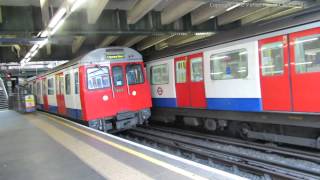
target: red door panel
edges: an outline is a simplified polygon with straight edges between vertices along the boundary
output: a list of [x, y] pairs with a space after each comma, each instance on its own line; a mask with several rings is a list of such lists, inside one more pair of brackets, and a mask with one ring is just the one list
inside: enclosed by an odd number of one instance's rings
[[316, 28], [307, 30], [290, 34], [290, 56], [292, 60], [291, 66], [292, 84], [292, 92], [294, 101], [293, 104], [293, 110], [299, 112], [320, 112], [320, 82], [319, 84], [320, 78], [320, 28]]
[[151, 97], [151, 91], [149, 86], [149, 82], [147, 80], [146, 76], [146, 72], [143, 66], [143, 63], [127, 63], [126, 66], [126, 81], [128, 84], [129, 100], [130, 108], [132, 111], [141, 110], [141, 108], [149, 108], [152, 106], [151, 99], [145, 97]]
[[291, 111], [291, 97], [290, 82], [288, 64], [288, 50], [287, 35], [264, 39], [259, 41], [260, 72], [261, 84], [261, 89], [263, 105], [263, 110], [278, 111]]
[[188, 82], [188, 73], [187, 69], [189, 69], [188, 64], [188, 60], [186, 56], [182, 56], [184, 57], [179, 57], [174, 59], [175, 67], [175, 76], [176, 82], [175, 86], [176, 90], [177, 102], [178, 107], [190, 107], [191, 103], [190, 102], [190, 90], [189, 88], [190, 86]]
[[188, 73], [190, 77], [189, 79], [190, 83], [190, 95], [191, 107], [204, 108], [206, 107], [205, 89], [204, 87], [203, 68], [203, 53], [197, 53], [199, 54], [195, 54], [188, 56], [189, 70], [191, 71]]
[[46, 78], [42, 79], [41, 84], [42, 82], [42, 94], [43, 98], [44, 108], [45, 111], [49, 111], [49, 107], [47, 93], [46, 83], [46, 79], [44, 79]]
[[175, 58], [174, 62], [175, 64], [176, 93], [177, 99], [177, 103], [178, 107], [185, 107], [204, 108], [206, 107], [205, 90], [204, 86], [203, 73], [203, 54], [201, 53]]
[[58, 73], [60, 74], [56, 74], [56, 95], [58, 110], [58, 114], [65, 115], [66, 115], [66, 108], [64, 94], [64, 84], [65, 86], [64, 82], [64, 78], [63, 73]]

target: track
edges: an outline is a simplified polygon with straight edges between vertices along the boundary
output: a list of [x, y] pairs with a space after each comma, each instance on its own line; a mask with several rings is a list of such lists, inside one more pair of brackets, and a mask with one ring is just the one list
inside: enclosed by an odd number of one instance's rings
[[260, 144], [226, 138], [177, 129], [157, 127], [139, 127], [120, 134], [123, 137], [143, 143], [154, 147], [172, 151], [178, 155], [182, 155], [191, 159], [213, 166], [219, 164], [228, 167], [234, 171], [237, 171], [239, 175], [246, 174], [251, 174], [258, 177], [263, 177], [260, 179], [320, 179], [320, 157], [319, 153], [311, 153], [289, 149], [264, 146]]

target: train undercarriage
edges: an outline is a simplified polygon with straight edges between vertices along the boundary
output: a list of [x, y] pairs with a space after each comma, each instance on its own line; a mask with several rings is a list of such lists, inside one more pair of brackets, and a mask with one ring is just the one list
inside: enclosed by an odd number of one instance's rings
[[178, 108], [152, 108], [152, 120], [168, 123], [182, 123], [187, 126], [200, 128], [210, 132], [216, 133], [227, 134], [231, 136], [244, 138], [250, 140], [262, 140], [262, 141], [294, 145], [318, 149], [320, 149], [320, 125], [319, 114], [288, 113], [278, 112], [247, 112], [225, 111], [208, 110], [202, 109]]
[[123, 112], [119, 113], [114, 117], [103, 119], [93, 120], [88, 122], [88, 126], [95, 129], [106, 132], [119, 131], [125, 130], [137, 126], [135, 125], [140, 125], [144, 124], [148, 120], [151, 115], [150, 109], [145, 109], [135, 112], [131, 111]]

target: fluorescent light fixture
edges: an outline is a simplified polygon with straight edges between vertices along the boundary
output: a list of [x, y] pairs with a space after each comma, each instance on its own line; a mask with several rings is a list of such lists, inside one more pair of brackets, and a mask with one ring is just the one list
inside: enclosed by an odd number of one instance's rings
[[39, 48], [40, 49], [45, 45], [48, 43], [48, 38], [46, 38], [46, 39], [42, 41], [39, 43], [38, 42]]
[[60, 27], [64, 24], [65, 20], [66, 19], [63, 19], [50, 31], [50, 35], [52, 35], [56, 33]]
[[237, 4], [236, 4], [226, 9], [226, 11], [230, 11], [230, 10], [234, 9], [242, 4], [243, 3], [239, 3]]
[[244, 52], [240, 52], [239, 55], [243, 55], [247, 54], [247, 51], [242, 51]]
[[210, 16], [209, 19], [212, 19], [216, 17], [217, 16]]
[[294, 44], [298, 44], [301, 43], [315, 41], [319, 39], [317, 38], [310, 38], [312, 39], [299, 40], [295, 41]]
[[314, 62], [312, 62], [308, 61], [310, 62], [304, 62], [296, 63], [294, 64], [298, 66], [299, 65], [301, 65], [312, 64]]
[[76, 0], [72, 6], [71, 9], [71, 13], [78, 9], [86, 0]]
[[41, 33], [40, 37], [45, 38], [43, 37], [47, 37], [49, 33], [48, 32], [46, 29], [45, 31], [41, 32]]
[[227, 56], [218, 56], [216, 57], [215, 57], [211, 60], [219, 60], [224, 59], [229, 57]]
[[68, 3], [71, 4], [76, 0], [68, 0]]
[[37, 44], [33, 45], [33, 46], [30, 50], [30, 52], [36, 51], [39, 46]]
[[37, 51], [34, 51], [31, 55], [31, 57], [33, 57], [38, 53], [38, 49]]
[[25, 56], [25, 58], [29, 58], [31, 54], [29, 51]]
[[50, 28], [52, 28], [56, 26], [65, 14], [66, 12], [66, 8], [62, 7], [63, 8], [60, 8], [50, 21], [49, 25], [47, 26]]

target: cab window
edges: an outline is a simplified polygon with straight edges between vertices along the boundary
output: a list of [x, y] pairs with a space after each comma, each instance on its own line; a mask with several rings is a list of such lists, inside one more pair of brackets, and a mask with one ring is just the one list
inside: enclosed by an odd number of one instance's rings
[[90, 90], [106, 88], [110, 87], [110, 80], [109, 71], [108, 67], [95, 67], [93, 68], [88, 68], [87, 71], [87, 81], [88, 89]]
[[144, 78], [142, 68], [140, 64], [131, 64], [126, 66], [126, 72], [127, 80], [129, 85], [140, 84], [144, 83]]
[[123, 79], [123, 70], [121, 66], [114, 66], [116, 67], [112, 67], [113, 80], [114, 86], [122, 86], [124, 84]]

